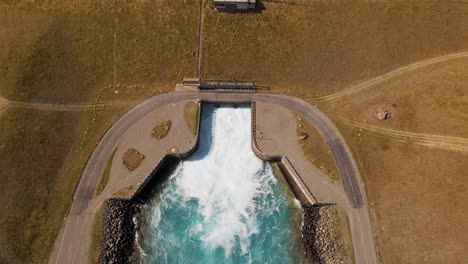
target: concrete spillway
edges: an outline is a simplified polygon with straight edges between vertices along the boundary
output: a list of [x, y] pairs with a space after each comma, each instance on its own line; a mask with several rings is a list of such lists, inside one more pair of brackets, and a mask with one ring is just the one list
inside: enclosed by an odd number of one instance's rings
[[304, 263], [301, 246], [299, 241], [300, 233], [301, 211], [291, 192], [277, 180], [270, 165], [257, 158], [251, 148], [251, 116], [249, 107], [241, 107], [204, 105], [201, 124], [199, 148], [193, 156], [180, 163], [165, 183], [157, 187], [151, 199], [143, 210], [140, 221], [141, 229], [138, 237], [143, 263]]

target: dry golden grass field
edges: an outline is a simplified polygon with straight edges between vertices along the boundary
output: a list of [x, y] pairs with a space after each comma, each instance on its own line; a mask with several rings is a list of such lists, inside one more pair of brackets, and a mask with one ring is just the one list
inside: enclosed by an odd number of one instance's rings
[[[205, 0], [203, 36], [202, 78], [255, 80], [261, 86], [270, 87], [266, 92], [287, 93], [318, 105], [339, 127], [355, 156], [365, 185], [382, 263], [465, 263], [468, 228], [467, 157], [468, 120], [467, 57], [447, 60], [404, 72], [343, 96], [334, 94], [358, 87], [365, 81], [416, 62], [468, 50], [468, 5], [460, 1], [327, 1], [301, 0], [279, 2], [264, 0], [262, 12], [236, 14], [216, 13]], [[103, 110], [61, 111], [26, 109], [30, 101], [67, 104], [138, 101], [160, 92], [172, 90], [174, 83], [185, 77], [195, 77], [197, 66], [199, 4], [196, 0], [124, 1], [59, 0], [34, 2], [18, 0], [0, 2], [0, 254], [7, 249], [18, 258], [36, 263], [46, 263], [56, 236], [70, 208], [73, 192], [88, 157], [107, 128], [133, 104]], [[390, 110], [391, 118], [386, 121], [376, 121], [376, 112], [383, 108]], [[1, 98], [26, 103], [14, 106]]]
[[468, 169], [467, 154], [417, 145], [410, 141], [400, 142], [353, 128], [337, 119], [340, 129], [344, 134], [352, 150], [364, 181], [367, 194], [382, 263], [466, 263], [466, 246], [468, 242], [468, 237], [465, 231], [468, 230], [468, 209], [465, 205], [468, 200], [468, 181], [465, 176]]
[[[175, 82], [196, 72], [198, 4], [194, 1], [81, 1], [1, 1], [0, 9], [0, 98], [21, 102], [74, 103], [114, 102], [144, 99], [156, 93], [172, 90]], [[43, 110], [32, 110], [5, 106], [0, 117], [0, 166], [1, 170], [0, 217], [0, 250], [8, 251], [18, 259], [42, 263], [46, 263], [56, 236], [70, 207], [74, 189], [87, 159], [99, 139], [110, 125], [132, 105], [104, 110], [62, 112]], [[0, 258], [0, 263], [9, 261]]]
[[[387, 1], [365, 2], [346, 2], [296, 1], [292, 4], [263, 1], [265, 10], [259, 13], [239, 14], [219, 14], [205, 5], [203, 77], [210, 79], [249, 79], [269, 88], [269, 92], [285, 93], [297, 96], [319, 107], [336, 122], [355, 155], [366, 189], [378, 244], [379, 259], [383, 263], [466, 263], [468, 210], [463, 205], [468, 199], [466, 172], [468, 168], [468, 107], [467, 86], [468, 59], [466, 55], [413, 69], [401, 69], [401, 72], [372, 85], [362, 85], [365, 81], [414, 63], [449, 54], [468, 51], [467, 18], [468, 4], [460, 2], [397, 2]], [[386, 121], [377, 121], [376, 113], [387, 108], [391, 113], [391, 118]], [[349, 89], [358, 91], [340, 96], [324, 97]]]
[[261, 85], [269, 86], [273, 92], [284, 92], [307, 98], [324, 95], [343, 90], [354, 83], [374, 77], [409, 63], [462, 50], [467, 48], [468, 37], [465, 29], [468, 25], [466, 17], [468, 6], [460, 2], [412, 1], [329, 1], [295, 0], [292, 4], [264, 1], [265, 10], [260, 13], [237, 14], [217, 13], [206, 3], [205, 8], [203, 70], [203, 78], [235, 78], [255, 80]]
[[[296, 118], [297, 127], [296, 128], [296, 133], [298, 138], [299, 144], [306, 158], [311, 162], [318, 168], [324, 172], [332, 181], [336, 182], [340, 181], [340, 177], [337, 170], [336, 166], [330, 151], [326, 143], [312, 124], [304, 119], [302, 116], [297, 115]], [[301, 133], [304, 133], [308, 136], [302, 140], [300, 138]]]

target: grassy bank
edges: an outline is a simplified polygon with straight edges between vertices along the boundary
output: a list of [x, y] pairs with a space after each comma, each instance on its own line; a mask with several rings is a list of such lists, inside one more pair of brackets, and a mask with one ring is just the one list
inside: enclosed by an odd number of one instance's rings
[[193, 135], [196, 136], [198, 132], [198, 128], [200, 117], [200, 103], [196, 101], [184, 104], [184, 118], [187, 125]]
[[114, 149], [111, 155], [108, 159], [106, 163], [106, 165], [102, 174], [96, 187], [95, 195], [98, 196], [105, 188], [109, 179], [110, 175], [110, 171], [112, 166], [112, 162], [117, 149], [118, 148]]
[[0, 233], [10, 248], [20, 257], [33, 260], [38, 263], [46, 262], [64, 218], [67, 214], [72, 201], [73, 191], [88, 157], [104, 132], [121, 112], [117, 111], [101, 111], [95, 118], [92, 113], [85, 114], [79, 113], [55, 112], [15, 109], [7, 109], [0, 118], [0, 157], [0, 166], [2, 170], [2, 184], [0, 188], [1, 211], [0, 226]]
[[95, 217], [92, 232], [92, 240], [91, 244], [90, 263], [93, 264], [97, 264], [98, 262], [100, 251], [100, 246], [102, 241], [103, 233], [103, 227], [104, 209], [106, 205], [104, 203], [98, 210], [95, 215]]
[[[74, 103], [143, 99], [156, 93], [172, 90], [175, 82], [196, 72], [198, 2], [181, 0], [173, 1], [129, 2], [104, 1], [92, 2], [84, 0], [74, 1], [50, 1], [34, 2], [19, 1], [0, 3], [0, 62], [0, 95], [11, 100]], [[17, 256], [39, 263], [46, 263], [58, 232], [71, 205], [73, 192], [88, 157], [107, 128], [125, 110], [117, 109], [101, 111], [68, 113], [14, 109], [2, 110], [0, 118], [0, 167], [2, 171], [0, 237]]]
[[337, 171], [335, 163], [327, 144], [326, 143], [312, 124], [310, 123], [301, 116], [296, 115], [296, 120], [297, 124], [296, 131], [296, 136], [300, 136], [302, 132], [307, 135], [305, 139], [301, 140], [299, 138], [299, 144], [306, 158], [313, 164], [318, 168], [324, 172], [332, 181], [340, 181], [340, 176]]
[[[2, 183], [0, 187], [1, 212], [0, 223], [0, 233], [18, 256], [43, 262], [46, 260], [69, 204], [74, 185], [67, 184], [67, 179], [75, 183], [78, 175], [64, 175], [63, 163], [72, 150], [74, 138], [78, 137], [78, 131], [74, 123], [78, 121], [78, 116], [68, 113], [59, 113], [39, 112], [24, 110], [8, 110], [1, 116], [0, 123], [0, 168], [2, 168]], [[64, 186], [58, 186], [61, 182]]]
[[172, 125], [172, 121], [171, 120], [167, 120], [162, 122], [153, 128], [151, 136], [159, 140], [163, 138], [168, 134], [170, 130]]
[[336, 224], [334, 228], [336, 232], [338, 237], [342, 240], [344, 246], [344, 250], [345, 254], [347, 257], [346, 263], [350, 263], [355, 264], [355, 260], [353, 246], [352, 241], [351, 230], [349, 220], [347, 215], [345, 211], [341, 206], [337, 206], [336, 217]]

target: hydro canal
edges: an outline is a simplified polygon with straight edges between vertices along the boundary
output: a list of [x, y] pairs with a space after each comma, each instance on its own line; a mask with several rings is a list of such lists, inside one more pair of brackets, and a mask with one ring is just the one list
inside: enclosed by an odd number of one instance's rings
[[271, 165], [257, 158], [251, 148], [251, 109], [247, 106], [236, 107], [228, 105], [217, 106], [209, 104], [203, 106], [198, 150], [191, 157], [180, 162], [163, 183], [156, 186], [149, 200], [141, 210], [138, 222], [137, 243], [139, 247], [142, 263], [306, 263], [300, 239], [302, 211], [285, 181], [275, 175]]

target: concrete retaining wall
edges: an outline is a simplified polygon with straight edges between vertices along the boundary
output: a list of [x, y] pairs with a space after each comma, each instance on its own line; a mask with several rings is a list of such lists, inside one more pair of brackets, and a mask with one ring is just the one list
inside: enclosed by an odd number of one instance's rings
[[286, 156], [274, 155], [268, 155], [262, 152], [258, 145], [256, 138], [256, 102], [251, 102], [251, 144], [253, 152], [255, 153], [257, 157], [265, 161], [273, 162], [277, 162], [289, 185], [296, 197], [303, 204], [309, 205], [313, 205], [317, 202], [315, 198], [303, 181], [301, 177], [297, 172]]
[[[256, 102], [249, 102], [251, 105], [251, 146], [253, 151], [257, 157], [265, 161], [272, 162], [277, 162], [293, 192], [298, 199], [304, 204], [308, 204], [312, 205], [317, 202], [315, 198], [303, 181], [301, 177], [287, 158], [287, 157], [279, 155], [268, 155], [262, 152], [257, 143], [256, 136]], [[144, 202], [150, 193], [160, 171], [169, 166], [173, 166], [182, 159], [190, 157], [197, 149], [199, 144], [201, 115], [203, 107], [200, 104], [200, 109], [198, 117], [198, 130], [194, 146], [187, 152], [178, 154], [168, 153], [159, 161], [154, 169], [143, 182], [139, 183], [135, 191], [130, 195], [126, 197], [111, 197], [110, 199], [125, 201], [137, 201]], [[230, 102], [224, 101], [204, 101], [201, 103], [233, 103], [237, 104], [242, 103], [239, 101]]]
[[[139, 183], [137, 189], [130, 195], [126, 197], [112, 197], [108, 199], [124, 201], [132, 201], [136, 200], [140, 201], [144, 201], [141, 196], [146, 197], [149, 191], [150, 193], [152, 188], [148, 188], [149, 182], [150, 183], [154, 183], [155, 179], [161, 170], [167, 167], [172, 165], [176, 162], [178, 162], [183, 159], [190, 157], [198, 148], [200, 133], [200, 126], [202, 111], [202, 103], [200, 103], [200, 110], [198, 115], [197, 126], [197, 133], [195, 141], [193, 147], [186, 152], [177, 154], [173, 153], [168, 153], [164, 156], [161, 159], [151, 173], [147, 176], [143, 182]], [[150, 187], [154, 186], [149, 186]]]

